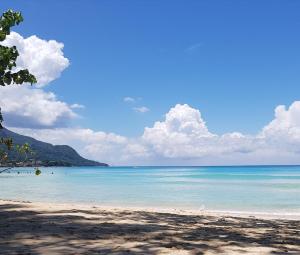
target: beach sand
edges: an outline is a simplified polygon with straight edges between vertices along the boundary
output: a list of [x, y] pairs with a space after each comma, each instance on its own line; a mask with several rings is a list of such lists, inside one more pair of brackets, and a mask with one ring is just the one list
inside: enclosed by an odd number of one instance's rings
[[183, 254], [273, 254], [300, 254], [300, 220], [278, 219], [268, 217], [246, 216], [198, 212], [172, 211], [121, 209], [88, 205], [57, 204], [45, 203], [35, 203], [0, 200], [0, 254], [64, 254]]

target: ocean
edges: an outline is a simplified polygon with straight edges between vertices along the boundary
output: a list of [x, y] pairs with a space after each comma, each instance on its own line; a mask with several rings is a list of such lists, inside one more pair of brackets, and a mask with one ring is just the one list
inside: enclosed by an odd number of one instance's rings
[[16, 168], [7, 173], [0, 174], [0, 199], [24, 200], [28, 201], [90, 204], [121, 207], [137, 207], [162, 208], [238, 212], [276, 213], [285, 214], [300, 215], [300, 166], [225, 166], [223, 167], [111, 167], [107, 168], [95, 167], [75, 167], [41, 168], [42, 172], [41, 176], [35, 176], [32, 168]]

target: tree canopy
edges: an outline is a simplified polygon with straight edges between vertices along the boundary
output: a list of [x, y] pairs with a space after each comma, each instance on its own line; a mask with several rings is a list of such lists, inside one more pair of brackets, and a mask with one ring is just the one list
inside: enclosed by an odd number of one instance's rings
[[[28, 83], [32, 84], [37, 82], [36, 77], [27, 70], [29, 69], [24, 69], [18, 70], [16, 63], [19, 53], [16, 46], [9, 47], [0, 45], [0, 85], [3, 86], [14, 84], [19, 84]], [[4, 12], [0, 18], [0, 42], [4, 41], [10, 33], [12, 27], [16, 25], [23, 21], [22, 13], [18, 12], [14, 12], [13, 10], [9, 10]]]
[[[16, 12], [12, 10], [8, 10], [1, 15], [0, 20], [0, 85], [3, 86], [15, 84], [19, 84], [28, 83], [32, 84], [37, 82], [36, 77], [27, 70], [29, 69], [19, 69], [16, 64], [17, 59], [19, 55], [19, 53], [16, 46], [9, 47], [1, 45], [1, 44], [11, 32], [11, 27], [15, 26], [20, 24], [23, 20], [22, 14], [20, 12]], [[2, 128], [3, 117], [1, 111], [0, 107], [0, 128]]]

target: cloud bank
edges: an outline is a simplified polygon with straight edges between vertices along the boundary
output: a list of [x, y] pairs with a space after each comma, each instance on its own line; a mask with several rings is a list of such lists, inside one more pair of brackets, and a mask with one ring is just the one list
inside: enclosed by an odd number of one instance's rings
[[287, 110], [285, 106], [277, 106], [274, 119], [255, 135], [248, 135], [235, 132], [218, 135], [210, 132], [198, 109], [193, 108], [186, 104], [177, 104], [167, 112], [163, 121], [156, 121], [152, 127], [146, 127], [141, 137], [129, 138], [112, 133], [96, 132], [89, 129], [77, 128], [61, 128], [46, 130], [18, 129], [17, 131], [54, 144], [69, 144], [73, 146], [84, 156], [116, 165], [213, 165], [250, 164], [293, 164], [300, 163], [300, 102], [296, 101]]

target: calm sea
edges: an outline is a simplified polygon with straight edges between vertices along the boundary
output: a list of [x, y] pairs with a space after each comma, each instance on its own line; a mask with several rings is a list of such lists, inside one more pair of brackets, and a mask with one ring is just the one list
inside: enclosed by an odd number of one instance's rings
[[59, 202], [84, 203], [113, 206], [152, 207], [186, 209], [197, 209], [227, 211], [263, 212], [296, 214], [300, 214], [300, 166], [250, 166], [248, 167], [112, 167], [108, 168], [86, 167], [58, 168], [42, 168], [42, 175], [34, 176], [32, 168], [20, 168], [7, 173], [0, 174], [0, 198], [46, 202]]

